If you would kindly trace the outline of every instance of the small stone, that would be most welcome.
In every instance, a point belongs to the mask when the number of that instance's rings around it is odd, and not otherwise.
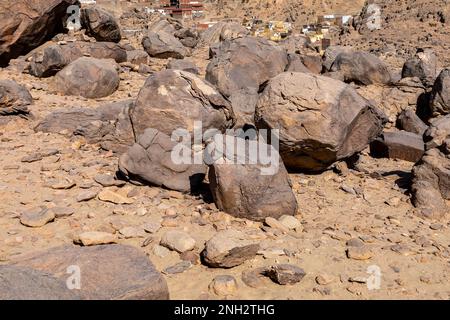
[[[430,277],[426,275],[422,275],[421,277],[420,275],[420,281],[424,283],[429,284],[431,283],[431,277]]]
[[[282,231],[287,233],[288,231],[289,233],[289,228],[287,227],[283,224],[277,220],[271,217],[267,217],[266,219],[265,217],[265,223],[272,228],[274,228]]]
[[[136,238],[144,238],[145,236],[145,232],[136,228],[132,227],[125,227],[119,230],[120,235],[124,237],[125,239]]]
[[[98,195],[98,199],[105,202],[110,202],[116,204],[131,204],[135,201],[134,200],[121,195],[108,189],[103,189]]]
[[[98,195],[99,191],[97,190],[86,190],[88,191],[84,191],[79,194],[78,195],[76,198],[77,202],[81,202],[88,201],[95,198]]]
[[[148,223],[147,223],[142,226],[145,231],[149,233],[155,233],[161,228],[161,224],[156,222],[150,222]]]
[[[60,190],[67,190],[73,188],[76,184],[75,182],[68,178],[63,179],[63,180],[52,183],[50,187],[53,189]]]
[[[333,283],[335,279],[336,278],[328,274],[319,274],[315,279],[316,283],[320,285],[327,285]]]
[[[163,270],[162,272],[165,274],[171,275],[172,274],[178,274],[184,272],[189,269],[190,269],[192,265],[190,261],[183,261],[178,263]]]
[[[367,278],[363,277],[350,277],[348,280],[349,282],[362,283],[362,284],[367,283]]]
[[[363,247],[365,245],[363,241],[361,239],[357,238],[351,238],[353,239],[349,239],[346,243],[347,246],[350,247]]]
[[[263,274],[269,277],[273,281],[281,285],[291,285],[300,282],[306,274],[304,270],[296,266],[288,264],[277,264],[279,265],[274,265],[266,269]]]
[[[342,184],[340,188],[344,191],[350,194],[355,195],[356,195],[356,193],[355,189],[345,184]]]
[[[172,230],[165,233],[162,238],[160,244],[172,250],[174,250],[180,253],[192,250],[195,248],[196,242],[190,235],[182,231]]]
[[[153,253],[157,256],[161,258],[165,258],[166,256],[170,254],[170,251],[166,248],[162,246],[158,245],[155,245],[153,249]]]
[[[228,275],[218,275],[220,276],[216,276],[210,284],[209,287],[216,295],[224,297],[230,296],[234,294],[237,290],[237,288],[238,288],[236,279],[232,276]]]
[[[184,261],[188,261],[193,265],[198,265],[200,262],[200,258],[199,254],[193,251],[187,251],[180,254],[180,259]]]
[[[125,181],[117,180],[116,180],[114,176],[106,174],[99,174],[94,177],[94,179],[95,181],[104,187],[118,186],[119,187],[125,185],[126,183]]]
[[[279,222],[287,228],[293,230],[291,229],[295,229],[301,226],[301,224],[299,220],[293,216],[286,215],[282,215],[278,220]]]
[[[347,250],[347,256],[349,259],[360,260],[366,260],[371,259],[374,255],[374,254],[371,249],[366,246],[361,246],[363,247],[349,247]]]
[[[30,163],[42,160],[43,159],[43,155],[42,154],[37,152],[38,153],[33,153],[23,157],[21,160],[21,162]]]
[[[74,214],[75,210],[73,208],[69,207],[56,207],[49,209],[54,212],[56,218],[68,217]]]
[[[150,236],[151,237],[147,237],[143,242],[141,246],[142,247],[146,247],[152,243],[153,243],[154,239],[154,238]]]
[[[20,217],[20,223],[28,227],[41,227],[54,220],[55,218],[55,214],[53,211],[49,210],[46,208],[33,208],[22,213]]]
[[[438,223],[433,223],[430,225],[430,229],[435,230],[440,230],[444,228],[444,226],[442,224]]]
[[[256,268],[258,269],[254,269],[246,270],[242,272],[242,276],[241,278],[244,283],[248,286],[256,289],[261,288],[265,286],[265,283],[263,273],[265,269],[266,268]]]
[[[260,247],[258,241],[252,239],[243,232],[237,230],[229,229],[219,232],[206,242],[205,248],[202,254],[203,260],[208,266],[213,267],[231,268],[239,265],[250,259],[254,258],[259,250]]]
[[[386,205],[387,204],[390,206],[394,207],[398,207],[401,201],[402,200],[398,197],[393,197],[386,201]]]
[[[116,243],[116,238],[113,234],[105,232],[93,231],[89,231],[91,232],[85,232],[80,234],[79,237],[79,242],[84,246],[100,245],[107,244]]]

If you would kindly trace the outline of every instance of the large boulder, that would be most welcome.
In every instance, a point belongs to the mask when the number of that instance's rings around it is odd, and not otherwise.
[[[291,35],[282,41],[280,43],[281,46],[285,48],[288,54],[299,54],[303,53],[308,50],[313,50],[309,48],[311,44],[311,41],[309,37],[305,35],[301,34],[293,34],[295,35]]]
[[[131,118],[136,137],[140,136],[148,128],[154,128],[169,136],[177,129],[183,129],[192,133],[194,128],[194,122],[201,121],[204,130],[211,129],[217,129],[221,131],[232,127],[235,122],[235,117],[229,102],[208,83],[193,74],[179,70],[165,70],[154,74],[149,77],[140,91],[135,104],[130,113]]]
[[[428,48],[419,50],[414,57],[406,61],[403,67],[402,72],[402,77],[418,77],[426,87],[431,87],[434,83],[437,76],[438,69],[437,62],[437,57],[433,49]]]
[[[325,51],[323,57],[323,66],[326,71],[331,71],[332,66],[337,57],[338,56],[342,53],[350,53],[354,52],[352,48],[351,47],[339,46],[329,46]]]
[[[433,114],[436,115],[442,114],[445,115],[450,113],[450,69],[443,69],[435,81],[431,94],[430,108]]]
[[[118,43],[121,39],[121,33],[119,25],[113,15],[106,11],[102,9],[95,7],[89,7],[81,9],[81,25],[86,29],[86,33],[90,36],[94,37],[98,41],[105,41]]]
[[[64,133],[70,136],[72,135],[83,136],[89,144],[99,144],[104,149],[120,153],[125,152],[134,142],[134,135],[129,115],[130,109],[135,102],[132,100],[125,100],[106,104],[94,109],[84,107],[78,108],[57,110],[49,114],[35,127],[35,131],[49,132],[54,133]]]
[[[27,88],[23,86],[12,80],[0,80],[0,115],[27,114],[29,111],[28,107],[33,103],[33,99]]]
[[[449,209],[444,200],[450,200],[450,164],[449,153],[450,139],[444,142],[443,148],[435,148],[428,150],[420,161],[416,165],[413,169],[413,182],[412,187],[413,199],[413,204],[419,209],[422,216],[433,219],[439,219],[445,216]]]
[[[338,160],[343,159],[363,150],[381,133],[385,119],[383,114],[362,97],[350,86],[340,81],[313,74],[285,72],[270,80],[260,97],[256,108],[255,123],[259,129],[279,129],[280,145],[280,153],[287,167],[303,170],[317,171],[325,169]]]
[[[31,74],[37,77],[49,77],[54,75],[61,70],[67,65],[76,60],[86,55],[98,59],[114,59],[117,63],[121,63],[127,61],[127,51],[117,44],[110,42],[97,42],[93,43],[89,42],[77,42],[79,41],[62,45],[54,44],[43,48],[33,53],[30,65],[30,74]]]
[[[112,60],[104,60],[87,57],[83,57],[76,60],[57,73],[54,80],[56,91],[65,95],[82,96],[86,98],[100,98],[108,96],[115,92],[119,86],[120,80],[118,72],[119,66]]]
[[[345,82],[356,82],[364,85],[375,84],[391,84],[391,75],[388,66],[384,62],[374,55],[366,52],[346,52],[344,51],[339,54],[334,61],[330,71],[339,72],[343,75]]]
[[[77,300],[81,299],[75,290],[70,290],[67,286],[66,282],[47,273],[29,268],[25,267],[5,265],[0,267],[0,300]]]
[[[411,109],[406,109],[398,116],[397,120],[397,124],[399,128],[404,130],[408,132],[414,133],[419,135],[422,136],[428,128],[428,127],[418,116],[414,110],[410,108]]]
[[[240,38],[249,35],[249,31],[244,27],[240,24],[235,22],[226,22],[222,21],[217,23],[210,27],[206,30],[201,33],[201,40],[202,44],[210,46],[211,45],[218,42]]]
[[[65,245],[19,258],[14,265],[28,267],[48,273],[64,281],[70,282],[70,276],[80,276],[80,289],[75,291],[84,299],[115,300],[165,300],[169,298],[169,294],[166,282],[162,276],[155,268],[146,255],[134,247],[123,245],[106,245],[83,247]]]
[[[225,136],[220,135],[221,140],[214,148],[216,153],[213,162],[210,166],[209,175],[210,188],[217,206],[221,210],[238,217],[258,221],[263,221],[268,217],[278,218],[284,215],[295,215],[297,211],[297,203],[288,174],[276,149],[262,140],[245,140],[239,137]],[[252,155],[256,161],[251,161]]]
[[[164,59],[171,58],[182,59],[189,54],[188,49],[176,38],[172,35],[168,33],[162,32],[158,33],[151,31],[142,39],[142,44],[146,52],[152,57]]]
[[[6,66],[10,60],[28,52],[42,44],[51,37],[63,31],[65,22],[67,15],[67,10],[70,5],[78,4],[78,0],[19,0],[15,1],[0,1],[0,67]]]
[[[171,137],[154,129],[147,129],[139,138],[137,143],[132,146],[129,150],[120,157],[119,162],[119,169],[128,179],[142,181],[158,186],[183,192],[188,192],[192,191],[201,184],[206,174],[207,168],[201,160],[199,164],[189,163],[180,163],[175,157],[177,156],[175,148],[179,144],[171,139]],[[190,150],[189,158],[193,160],[195,155]]]
[[[187,28],[183,28],[179,30],[177,30],[174,34],[174,36],[186,47],[191,48],[195,48],[197,45],[199,41],[199,35],[197,31],[193,29]]]
[[[245,37],[230,41],[228,40],[221,43],[214,51],[213,57],[207,68],[206,75],[206,80],[215,85],[221,93],[231,100],[234,111],[238,118],[238,126],[240,127],[246,124],[253,124],[254,110],[257,99],[261,86],[270,79],[284,71],[288,63],[288,59],[286,51],[274,43],[263,38],[249,37]]]

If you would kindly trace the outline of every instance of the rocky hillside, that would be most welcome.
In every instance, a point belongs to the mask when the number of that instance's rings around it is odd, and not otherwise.
[[[416,53],[416,48],[434,47],[442,63],[446,66],[450,65],[450,58],[448,54],[450,47],[450,2],[445,0],[403,0],[399,1],[381,0],[375,0],[370,2],[379,6],[381,17],[381,29],[377,30],[371,30],[361,25],[357,25],[358,32],[354,32],[348,33],[341,37],[340,42],[341,44],[353,46],[362,50],[372,51],[376,53],[401,58],[396,62],[401,64],[401,60]]]
[[[312,23],[316,21],[317,15],[326,14],[349,14],[354,15],[358,14],[364,4],[364,0],[347,1],[343,0],[263,0],[207,0],[207,10],[210,15],[231,18],[250,18],[254,16],[261,19],[272,20],[280,20],[292,22],[298,27],[306,23]]]

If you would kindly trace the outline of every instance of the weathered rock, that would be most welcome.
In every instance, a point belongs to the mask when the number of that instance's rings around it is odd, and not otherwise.
[[[374,252],[367,246],[363,246],[361,247],[348,247],[347,251],[346,251],[348,259],[361,260],[367,260],[371,259],[374,255]]]
[[[169,62],[166,67],[168,69],[173,69],[180,70],[192,73],[198,75],[200,72],[198,68],[192,61],[185,58],[186,59],[176,59],[169,61]]]
[[[188,28],[183,28],[179,30],[177,30],[174,34],[174,36],[186,47],[191,48],[195,48],[197,45],[199,41],[199,35],[197,31],[197,30],[192,29]]]
[[[101,245],[116,243],[117,239],[116,238],[113,234],[105,232],[93,231],[88,231],[90,232],[85,232],[81,233],[78,237],[79,238],[74,240],[77,240],[75,241],[80,243],[84,246],[88,246]]]
[[[233,126],[235,119],[232,109],[228,101],[221,96],[210,84],[190,73],[178,70],[164,70],[150,76],[145,83],[139,94],[134,106],[130,111],[130,115],[136,137],[140,136],[148,128],[154,128],[167,135],[172,137],[173,132],[178,129],[188,130],[192,135],[195,121],[202,121],[203,131],[210,129],[216,129],[222,131]]]
[[[219,275],[214,278],[210,284],[209,287],[216,295],[220,296],[224,296],[224,297],[233,295],[236,291],[238,286],[237,287],[237,282],[235,278],[233,276],[227,275]]]
[[[346,158],[362,150],[380,134],[385,120],[381,112],[362,97],[351,87],[342,82],[325,77],[311,74],[286,72],[270,80],[259,99],[256,110],[255,121],[259,129],[279,129],[280,147],[280,154],[286,166],[290,168],[313,171],[319,171],[325,169],[338,160]]]
[[[450,113],[450,69],[443,69],[435,81],[431,94],[430,105],[431,110],[434,115],[438,115],[440,114],[445,115]]]
[[[300,55],[296,54],[288,54],[288,60],[289,62],[287,68],[286,66],[286,71],[293,72],[299,72],[310,73],[310,71],[303,63]]]
[[[32,59],[29,70],[31,74],[37,77],[49,77],[54,75],[61,70],[67,65],[84,56],[87,56],[98,59],[114,59],[117,63],[121,63],[127,61],[127,51],[117,44],[110,42],[82,42],[78,41],[62,45],[57,44],[53,44],[37,50],[31,55]]]
[[[108,188],[104,188],[98,195],[98,199],[105,202],[108,202],[116,204],[131,204],[135,201],[131,198],[129,198],[118,193]]]
[[[0,267],[0,300],[77,300],[81,299],[75,290],[71,290],[67,287],[66,282],[55,277],[47,273],[29,268],[18,266],[5,265]]]
[[[11,80],[0,80],[0,115],[27,114],[29,111],[28,107],[33,103],[33,99],[31,95],[28,90],[24,86],[20,85],[16,82]]]
[[[218,42],[240,38],[248,35],[249,31],[239,23],[233,22],[225,22],[221,21],[204,31],[201,35],[201,40],[202,44],[210,46],[211,45]]]
[[[126,182],[122,180],[117,180],[113,175],[107,174],[97,174],[94,178],[95,181],[104,187],[119,186],[119,187],[125,185]]]
[[[99,191],[97,190],[87,190],[89,191],[84,191],[79,194],[78,194],[76,198],[77,202],[81,202],[88,201],[93,199],[98,196]]]
[[[158,33],[150,31],[142,40],[142,44],[146,52],[152,57],[164,59],[171,58],[182,59],[189,54],[188,49],[176,38],[172,35],[164,32],[160,32]]]
[[[224,136],[224,144],[215,146],[218,157],[210,166],[209,175],[210,188],[217,206],[221,210],[241,218],[245,218],[262,222],[267,217],[279,218],[283,215],[294,215],[297,211],[297,202],[291,187],[290,179],[276,149],[262,141],[245,141],[244,139]],[[267,159],[261,159],[255,164],[250,163],[252,149],[252,145],[259,150],[259,155],[267,154]],[[227,152],[230,137],[238,147],[233,153]],[[269,162],[264,166],[261,161]]]
[[[31,1],[27,0],[19,0],[13,2],[3,1],[0,4],[0,67],[6,66],[10,59],[16,58],[21,55],[25,54],[43,43],[49,38],[63,31],[65,18],[67,14],[67,8],[71,5],[77,4],[79,0],[35,0]]]
[[[99,143],[104,149],[119,152],[125,152],[134,142],[134,134],[129,115],[129,111],[134,102],[130,99],[113,103],[108,103],[95,109],[83,108],[79,108],[56,110],[48,115],[33,129],[37,131],[57,133],[66,132],[70,135],[77,135],[84,136],[89,144]]]
[[[162,271],[165,274],[170,275],[182,273],[186,271],[192,267],[192,265],[190,261],[183,261],[171,266],[170,266],[166,268]]]
[[[420,209],[428,210],[430,212],[423,212],[423,215],[427,216],[430,218],[441,218],[448,212],[448,208],[444,201],[450,199],[450,170],[448,169],[450,166],[450,161],[447,155],[448,153],[448,146],[446,151],[441,151],[437,148],[435,148],[428,150],[420,161],[416,165],[413,169],[413,182],[412,186],[413,196],[413,204]],[[446,146],[450,145],[446,141]]]
[[[81,289],[76,291],[84,299],[115,300],[131,299],[136,300],[164,300],[169,298],[167,283],[146,256],[137,249],[130,246],[120,245],[105,245],[101,246],[86,247],[64,246],[53,248],[41,253],[36,253],[21,258],[15,264],[30,267],[49,273],[62,280],[66,281],[69,276],[68,267],[77,265],[81,274]]]
[[[320,74],[322,70],[322,59],[320,55],[313,55],[309,54],[307,55],[301,55],[301,60],[302,62],[309,71],[315,74]]]
[[[133,64],[138,65],[142,64],[147,65],[149,62],[149,56],[147,52],[143,50],[133,50],[131,51],[127,51],[127,61]]]
[[[427,48],[425,49],[419,49],[414,57],[406,61],[403,67],[402,72],[402,77],[418,77],[426,87],[431,87],[434,83],[437,76],[438,69],[437,62],[437,57],[433,49]]]
[[[165,233],[162,237],[160,244],[163,246],[181,253],[188,251],[193,250],[197,242],[188,234],[182,231],[172,230]]]
[[[417,115],[412,109],[406,109],[398,116],[397,123],[399,128],[408,132],[414,133],[423,136],[424,132],[428,129],[428,127]]]
[[[97,7],[89,7],[81,9],[81,23],[82,27],[86,29],[86,33],[90,36],[94,37],[98,41],[108,41],[118,43],[121,39],[121,33],[119,25],[113,15],[104,10]]]
[[[52,211],[44,207],[39,207],[41,208],[35,208],[25,211],[21,214],[20,219],[21,224],[22,224],[29,227],[41,227],[54,220],[55,218],[55,213]]]
[[[282,48],[263,38],[246,37],[236,39],[232,41],[225,41],[220,44],[207,68],[206,75],[206,80],[215,85],[221,93],[231,100],[233,109],[238,118],[237,126],[242,127],[246,124],[253,124],[254,110],[260,88],[266,82],[273,77],[284,71],[288,63],[287,54]]]
[[[155,129],[147,129],[139,138],[137,143],[132,146],[129,150],[120,157],[119,162],[119,169],[124,176],[131,180],[144,181],[157,186],[162,186],[166,188],[183,192],[189,192],[199,186],[203,180],[206,174],[207,168],[202,162],[199,164],[184,164],[175,159],[176,153],[177,142],[171,140],[171,138]],[[193,151],[186,147],[193,162],[195,156]]]
[[[345,82],[354,82],[366,85],[373,84],[391,84],[391,75],[387,66],[384,62],[374,55],[366,52],[341,52],[336,58],[330,70],[336,72],[338,71],[343,74]]]
[[[86,98],[100,98],[108,96],[115,92],[118,88],[120,80],[118,72],[117,73],[118,67],[113,60],[102,60],[88,57],[84,57],[76,60],[57,73],[54,83],[57,91],[65,95],[82,96]]]
[[[279,218],[279,222],[287,228],[290,229],[295,229],[300,227],[301,225],[300,221],[295,217],[287,215],[284,215]]]
[[[294,34],[281,41],[279,45],[285,48],[288,54],[299,54],[303,52],[310,44],[311,46],[311,41],[309,37],[305,35],[301,34]]]
[[[384,132],[382,136],[371,143],[371,152],[373,156],[395,159],[400,159],[412,162],[416,162],[420,160],[425,151],[425,148],[422,136],[420,135],[404,131],[398,132]]]
[[[246,234],[240,231],[231,229],[217,233],[216,235],[206,242],[205,248],[202,254],[203,261],[210,267],[231,268],[239,265],[250,259],[255,257],[259,249],[259,245],[257,241],[251,240],[249,238]]]
[[[350,53],[354,52],[352,48],[351,47],[339,46],[329,46],[325,51],[323,57],[323,66],[326,71],[331,71],[333,65],[337,57],[338,56],[342,53]]]
[[[269,277],[273,281],[281,285],[292,285],[297,283],[301,281],[306,274],[304,270],[296,266],[288,264],[278,264],[269,267],[264,270],[263,274]]]

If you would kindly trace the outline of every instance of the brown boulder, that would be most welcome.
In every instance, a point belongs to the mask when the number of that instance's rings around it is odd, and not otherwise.
[[[255,123],[259,129],[279,129],[280,145],[280,152],[286,167],[302,170],[317,171],[324,170],[337,161],[348,157],[366,148],[381,132],[385,120],[383,114],[362,97],[350,86],[342,82],[326,77],[311,74],[286,72],[270,80],[260,97],[256,109]]]
[[[22,257],[16,261],[15,265],[28,267],[48,273],[65,282],[71,275],[69,267],[76,267],[80,273],[81,287],[77,292],[84,299],[117,300],[165,300],[169,298],[167,285],[163,277],[155,268],[146,255],[142,253],[134,247],[122,245],[104,245],[84,247],[65,245],[41,252]]]
[[[87,57],[83,57],[76,60],[57,73],[54,80],[54,84],[57,92],[65,95],[82,96],[86,98],[100,98],[108,96],[115,92],[119,86],[120,80],[118,72],[119,66],[112,60],[103,60]]]
[[[211,85],[193,74],[184,71],[176,70],[165,70],[154,74],[149,77],[140,91],[135,104],[130,113],[136,138],[148,128],[152,128],[156,129],[170,137],[175,130],[182,129],[193,132],[195,121],[202,121],[203,130],[214,128],[222,131],[233,126],[235,119],[232,109],[228,101],[221,96]]]
[[[406,161],[415,162],[419,161],[425,152],[424,148],[424,144],[422,136],[414,133],[403,131],[398,132],[384,132],[382,136],[371,143],[371,152],[373,156],[395,159],[401,159]]]
[[[366,52],[346,52],[344,51],[339,54],[334,61],[330,71],[339,72],[343,75],[345,82],[356,82],[364,85],[375,84],[391,84],[391,75],[387,65],[384,62],[374,55]]]
[[[78,4],[78,0],[19,0],[15,1],[0,1],[0,67],[6,66],[10,60],[28,52],[42,44],[49,38],[64,31],[64,26],[67,15],[67,10],[70,5]]]
[[[221,93],[232,101],[233,109],[238,118],[238,126],[241,127],[247,124],[253,124],[254,110],[260,88],[263,84],[273,77],[283,72],[288,64],[288,60],[286,51],[274,43],[263,38],[249,37],[245,37],[221,42],[218,47],[214,49],[214,55],[207,67],[206,76],[206,80],[215,85]]]
[[[189,54],[188,49],[176,38],[171,34],[163,32],[158,33],[150,31],[142,40],[142,44],[146,52],[152,57],[164,59],[171,58],[182,59]]]
[[[81,9],[81,24],[86,30],[86,34],[93,37],[98,41],[103,41],[119,43],[121,39],[121,33],[119,25],[113,15],[102,9],[95,7],[89,7]]]
[[[127,61],[127,51],[117,44],[110,42],[97,42],[93,43],[87,42],[75,42],[62,45],[54,44],[49,46],[45,46],[42,50],[36,50],[32,56],[32,61],[30,64],[30,74],[31,74],[37,77],[49,77],[54,75],[61,70],[67,65],[80,58],[86,56],[99,59],[113,59],[118,63]]]
[[[439,75],[436,80],[433,87],[431,94],[431,98],[430,107],[431,110],[434,115],[445,115],[450,113],[450,69],[444,69]]]
[[[210,165],[209,176],[210,188],[217,206],[221,210],[238,217],[258,221],[263,221],[268,217],[278,218],[284,215],[295,215],[297,211],[297,203],[288,174],[276,149],[262,141],[250,140],[228,136],[223,136],[226,143],[220,145],[224,147],[218,150],[219,143],[215,148],[214,162]],[[259,159],[253,164],[250,160],[252,149],[251,144],[257,147]],[[226,151],[231,145],[227,145],[232,140],[237,147],[231,155]],[[265,160],[260,158],[266,154]]]
[[[24,86],[20,85],[14,81],[10,80],[0,80],[0,115],[27,114],[29,111],[28,107],[33,103],[33,99],[31,95],[28,90]]]
[[[200,164],[183,164],[178,162],[173,158],[175,155],[174,149],[177,144],[177,142],[171,140],[171,138],[155,129],[146,129],[144,133],[139,138],[137,143],[132,146],[129,150],[120,157],[119,162],[119,171],[128,178],[132,180],[144,181],[153,185],[183,192],[189,192],[196,188],[203,181],[206,174],[207,168],[201,161]]]

